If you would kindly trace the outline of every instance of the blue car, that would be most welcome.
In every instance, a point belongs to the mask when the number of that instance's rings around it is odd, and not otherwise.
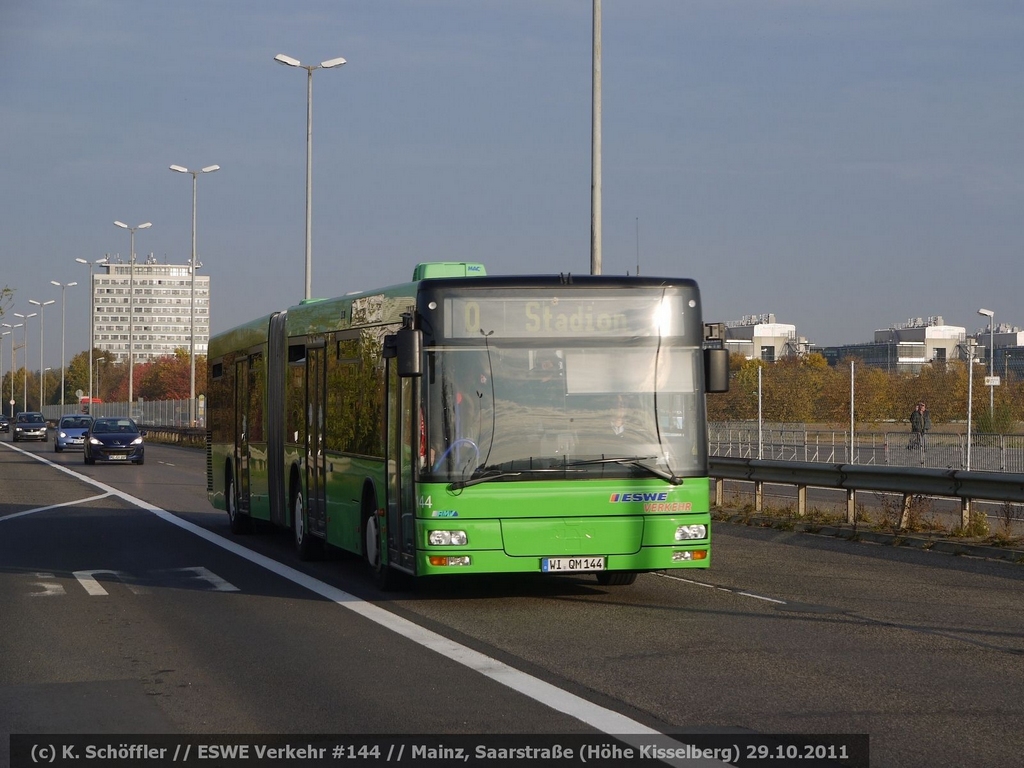
[[[124,463],[132,462],[140,465],[144,463],[144,442],[145,432],[139,429],[133,419],[126,417],[99,417],[94,420],[85,436],[84,451],[84,464],[94,464],[98,461]]]
[[[74,414],[61,417],[55,432],[54,451],[59,453],[66,449],[84,449],[84,437],[93,421],[92,417],[85,415]]]

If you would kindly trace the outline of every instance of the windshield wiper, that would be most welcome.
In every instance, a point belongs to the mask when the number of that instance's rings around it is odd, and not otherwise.
[[[522,472],[495,472],[482,475],[466,480],[454,481],[447,486],[447,491],[458,490],[475,485],[499,479],[510,477],[516,477],[522,475]]]
[[[572,462],[567,466],[574,466],[615,463],[625,466],[631,466],[639,468],[664,480],[674,485],[682,485],[684,480],[673,473],[645,463],[644,461],[657,458],[653,456],[644,457],[615,457],[598,459],[582,460]]]
[[[447,490],[451,491],[491,481],[513,477],[520,477],[524,475],[546,474],[565,474],[573,464],[548,467],[536,467],[519,470],[502,471],[493,467],[478,474],[476,470],[469,479],[454,481],[447,486]]]
[[[609,457],[597,459],[587,459],[575,460],[568,463],[568,466],[579,466],[595,464],[620,463],[630,463],[648,460],[656,458],[655,456],[625,456],[621,457]]]
[[[574,468],[590,465],[613,463],[631,467],[635,467],[675,485],[683,485],[684,479],[672,473],[644,462],[656,458],[655,456],[625,456],[596,459],[582,459],[550,467],[536,467],[513,471],[503,471],[493,468],[476,475],[477,470],[469,479],[454,481],[447,486],[447,490],[452,491],[495,480],[541,473],[564,473]]]

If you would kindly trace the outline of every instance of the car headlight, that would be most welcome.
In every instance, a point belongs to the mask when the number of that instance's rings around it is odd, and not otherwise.
[[[141,436],[132,441],[131,445],[139,445],[143,443],[143,439]]]
[[[103,444],[100,440],[93,437],[89,439],[89,443],[93,445],[100,446],[104,445]]]
[[[468,539],[465,531],[457,530],[450,531],[446,530],[435,530],[429,532],[428,541],[432,546],[458,546],[465,545]]]
[[[67,436],[65,432],[61,431],[60,433],[59,431],[59,437],[62,438],[66,438]]]

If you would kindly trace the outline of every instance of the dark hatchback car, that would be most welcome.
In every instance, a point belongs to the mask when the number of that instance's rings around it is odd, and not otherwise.
[[[144,438],[146,433],[138,428],[134,420],[126,417],[102,417],[94,420],[85,436],[84,449],[84,464],[93,464],[98,461],[124,463],[131,462],[140,465],[144,463]]]
[[[14,442],[25,440],[40,440],[44,442],[48,440],[48,425],[42,413],[36,412],[21,412],[16,415],[13,425],[13,433],[12,438]]]
[[[92,422],[92,417],[86,415],[74,414],[62,416],[55,430],[54,451],[59,453],[66,449],[79,449],[84,448],[85,436]]]
[[[0,432],[9,432],[10,428],[10,424],[9,419],[6,415],[0,413]]]

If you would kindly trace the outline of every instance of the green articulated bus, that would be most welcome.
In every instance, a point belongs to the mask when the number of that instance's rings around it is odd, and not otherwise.
[[[327,545],[362,556],[383,589],[429,575],[502,573],[593,574],[602,585],[627,585],[641,572],[709,566],[711,551],[705,393],[728,388],[728,352],[708,342],[720,327],[703,324],[699,289],[693,280],[626,276],[488,276],[480,263],[446,262],[417,265],[412,283],[325,300],[310,300],[215,336],[209,342],[207,482],[211,504],[227,511],[232,532],[242,533],[258,519],[291,529],[301,558],[313,558]]]

